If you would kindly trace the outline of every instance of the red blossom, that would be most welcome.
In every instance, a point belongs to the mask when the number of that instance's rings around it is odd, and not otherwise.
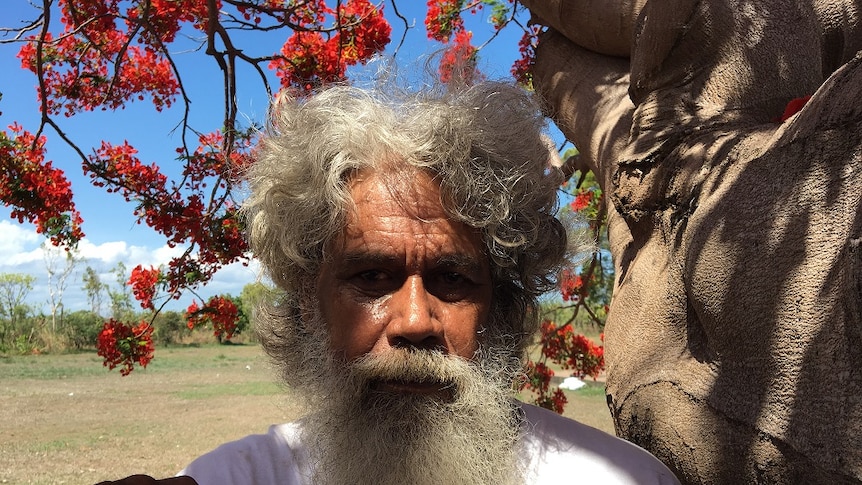
[[[805,106],[810,99],[811,95],[795,98],[788,102],[786,106],[784,111],[777,121],[781,122],[785,121],[798,112]]]
[[[544,362],[538,362],[528,361],[527,364],[526,372],[528,379],[523,385],[522,388],[530,389],[540,395],[547,393],[551,380],[554,374],[553,370],[548,367]]]
[[[10,137],[5,131],[0,131],[0,199],[7,207],[12,206],[11,217],[22,223],[26,220],[36,225],[37,232],[46,234],[55,245],[74,247],[84,235],[80,227],[83,221],[72,200],[71,184],[66,178],[62,170],[54,168],[51,161],[45,161],[44,135],[37,138],[16,123],[8,127],[14,136]]]
[[[572,270],[568,269],[561,270],[560,279],[560,291],[564,301],[575,301],[579,299],[584,286],[582,277],[579,275],[575,275]]]
[[[236,326],[239,316],[239,310],[231,299],[221,296],[214,296],[203,306],[200,308],[195,300],[186,310],[188,328],[192,330],[195,326],[208,324],[212,325],[214,334],[220,341],[223,339],[230,340],[236,330]]]
[[[121,366],[120,374],[124,376],[132,372],[136,364],[146,367],[153,357],[154,349],[152,339],[153,327],[146,322],[142,322],[134,327],[112,319],[105,322],[97,340],[97,354],[103,358],[103,365],[112,370],[117,366]]]
[[[142,308],[147,309],[154,310],[153,299],[156,293],[156,286],[160,279],[161,273],[158,268],[152,267],[146,270],[142,265],[138,265],[132,270],[130,279],[127,284],[132,287],[134,298],[140,302]]]
[[[469,84],[482,75],[476,70],[477,56],[476,58],[477,49],[471,45],[472,32],[461,30],[455,34],[454,39],[443,53],[440,61],[439,72],[440,80],[444,83],[450,82],[454,77],[459,80]]]
[[[427,11],[425,22],[428,38],[434,40],[445,43],[449,42],[452,34],[456,34],[464,31],[463,21],[461,14],[464,4],[464,0],[428,0],[427,5]]]
[[[546,359],[558,365],[563,369],[571,371],[571,375],[582,378],[588,376],[596,379],[604,368],[604,347],[596,344],[588,338],[580,334],[575,333],[571,324],[557,326],[552,320],[544,320],[541,325],[541,337],[542,357],[538,362],[528,361],[526,372],[528,379],[522,384],[522,389],[528,389],[535,395],[534,402],[538,405],[562,413],[566,400],[565,396],[559,388],[551,392],[551,382],[554,372],[545,362]],[[604,334],[599,336],[604,342]]]
[[[344,80],[347,67],[359,63],[364,63],[374,55],[383,51],[390,41],[391,27],[382,14],[382,8],[371,4],[369,0],[350,0],[338,4],[337,12],[321,4],[314,15],[300,13],[295,20],[303,28],[295,30],[282,47],[279,55],[270,62],[269,67],[275,70],[283,88],[291,87],[309,91],[321,85]],[[341,28],[333,32],[326,32],[324,25],[330,15]]]
[[[593,191],[584,190],[579,192],[578,192],[575,198],[571,204],[571,208],[576,211],[581,211],[589,206],[593,199]]]
[[[554,411],[561,415],[564,411],[564,407],[567,402],[567,398],[561,389],[557,388],[551,395],[546,395],[540,396],[535,403],[540,406]]]
[[[200,307],[198,305],[196,300],[193,300],[191,304],[187,307],[186,311],[187,319],[187,326],[189,330],[193,330],[197,324],[199,319],[198,315],[200,311]]]
[[[567,359],[561,364],[567,369],[574,369],[577,376],[580,377],[590,376],[595,380],[604,368],[604,347],[596,345],[591,339],[579,334],[571,334],[567,343]]]
[[[67,0],[60,2],[65,30],[56,41],[48,32],[43,49],[41,67],[37,53],[37,37],[31,36],[18,53],[22,67],[36,73],[42,69],[44,90],[50,96],[45,100],[49,114],[65,113],[69,117],[81,111],[121,109],[127,102],[149,96],[158,110],[171,106],[180,86],[165,54],[164,44],[160,41],[155,45],[133,46],[131,36],[137,30],[130,28],[120,28],[116,20],[122,17],[116,2]],[[153,32],[154,39],[160,34]]]
[[[141,222],[163,234],[170,246],[187,245],[198,248],[196,259],[185,254],[170,262],[167,269],[158,279],[159,287],[150,293],[138,292],[134,293],[144,308],[154,309],[152,301],[159,289],[171,297],[178,298],[183,288],[204,282],[223,266],[244,258],[247,248],[238,214],[238,207],[227,198],[230,181],[224,174],[240,170],[248,164],[253,140],[251,136],[238,136],[234,145],[227,154],[223,147],[224,138],[220,132],[199,135],[199,147],[191,154],[184,157],[186,164],[182,187],[168,186],[168,179],[155,164],[146,165],[137,158],[137,151],[126,142],[116,146],[105,142],[90,157],[83,170],[93,178],[93,184],[121,194],[127,201],[139,203],[135,213]],[[206,199],[211,197],[210,184],[225,192],[224,201],[212,200],[208,206]]]
[[[526,372],[528,379],[522,386],[522,390],[527,389],[535,394],[534,404],[552,410],[560,414],[563,413],[567,399],[563,391],[557,388],[552,392],[550,390],[550,382],[555,373],[547,365],[541,362],[537,362],[528,361]]]
[[[538,37],[540,30],[540,26],[534,25],[528,28],[524,33],[518,44],[519,52],[521,57],[514,62],[512,67],[511,72],[516,81],[520,84],[528,87],[532,87],[532,72],[535,61],[536,48],[538,43]]]

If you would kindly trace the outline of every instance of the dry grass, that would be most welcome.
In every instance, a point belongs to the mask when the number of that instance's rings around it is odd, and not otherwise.
[[[122,379],[117,372],[107,372],[94,354],[47,355],[0,358],[0,405],[6,419],[0,420],[0,483],[19,484],[94,483],[135,473],[144,473],[159,477],[172,475],[195,457],[222,443],[248,434],[265,432],[269,424],[288,421],[299,416],[300,410],[291,400],[290,394],[272,383],[272,376],[259,349],[254,346],[212,346],[157,349],[156,360],[147,368]],[[596,427],[612,432],[612,426],[599,384],[584,391],[567,392],[569,399],[566,415]]]

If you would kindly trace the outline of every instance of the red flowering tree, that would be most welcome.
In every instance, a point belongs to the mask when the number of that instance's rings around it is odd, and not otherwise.
[[[246,64],[260,74],[262,90],[272,94],[270,71],[282,87],[308,92],[320,84],[346,79],[347,68],[383,51],[390,39],[391,28],[381,7],[366,0],[327,1],[219,0],[43,0],[32,21],[17,29],[6,29],[21,46],[18,54],[22,67],[35,75],[41,117],[38,125],[28,130],[16,123],[0,133],[0,198],[19,222],[30,221],[55,244],[73,248],[84,235],[82,218],[76,209],[64,170],[45,158],[45,142],[51,133],[72,147],[92,184],[133,203],[137,220],[162,234],[170,245],[185,249],[163,268],[135,268],[128,282],[142,308],[156,312],[168,301],[207,282],[222,266],[247,259],[232,174],[241,172],[248,160],[254,140],[254,126],[242,127],[237,121],[238,64]],[[88,111],[121,109],[130,103],[148,99],[159,112],[179,104],[184,113],[179,127],[182,143],[176,149],[176,162],[149,163],[141,160],[133,143],[107,141],[91,148],[80,146],[61,128],[62,120]],[[214,127],[198,127],[191,124],[191,95],[171,50],[182,34],[202,38],[201,49],[220,67],[224,83],[223,116]],[[137,364],[146,366],[152,349],[149,325],[109,321],[99,339],[99,351],[109,367],[122,365],[126,374]],[[251,39],[250,32],[263,33],[282,29],[285,41],[256,56],[234,42]],[[212,299],[195,313],[197,320],[224,310],[220,299]],[[220,334],[230,335],[231,323],[218,318],[213,321]]]
[[[72,165],[58,166],[46,157],[45,146],[50,136],[70,145],[90,183],[131,203],[137,220],[161,234],[170,246],[184,250],[163,267],[135,266],[127,283],[143,309],[156,314],[165,304],[206,283],[222,266],[249,260],[237,208],[236,175],[250,162],[257,130],[238,121],[237,96],[243,81],[237,70],[250,67],[259,77],[257,88],[271,96],[276,89],[289,89],[299,94],[311,92],[323,84],[346,80],[350,66],[362,64],[387,48],[394,33],[388,18],[398,18],[402,36],[411,28],[396,2],[374,3],[368,0],[43,0],[34,11],[34,20],[3,31],[13,35],[2,42],[20,42],[18,54],[22,68],[34,74],[40,117],[37,125],[26,128],[17,123],[0,132],[0,198],[19,222],[30,222],[56,245],[72,248],[84,237],[84,220],[76,208],[66,172]],[[455,73],[465,79],[481,75],[476,68],[480,50],[507,25],[524,31],[519,46],[522,56],[511,69],[517,79],[529,86],[533,51],[538,28],[521,21],[527,13],[512,0],[428,0],[424,21],[427,37],[440,46],[440,76],[445,82]],[[117,110],[140,101],[149,101],[157,112],[181,110],[180,138],[173,161],[149,162],[141,159],[133,140],[118,142],[104,140],[96,146],[84,146],[63,129],[64,120],[86,112]],[[194,37],[201,39],[197,47],[220,68],[224,90],[222,115],[215,126],[200,126],[192,123],[192,97],[185,73],[173,53]],[[108,368],[120,367],[126,375],[137,365],[145,366],[152,357],[151,323],[107,321],[98,339],[98,350]],[[189,326],[209,325],[219,339],[229,339],[235,330],[239,311],[229,298],[215,297],[194,302],[187,310]],[[585,301],[589,286],[572,286],[576,280],[563,275],[565,302]],[[466,20],[480,13],[490,24],[479,45]],[[574,339],[555,341],[553,355],[575,355]],[[283,32],[278,43],[255,41],[275,31]],[[571,360],[577,374],[591,374]]]

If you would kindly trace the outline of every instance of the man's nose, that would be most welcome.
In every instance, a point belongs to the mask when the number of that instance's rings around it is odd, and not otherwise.
[[[393,294],[390,302],[392,313],[392,317],[387,326],[387,338],[391,347],[418,348],[432,350],[446,350],[443,325],[437,313],[437,300],[433,295],[429,294],[420,275],[412,275],[406,279],[401,288]]]

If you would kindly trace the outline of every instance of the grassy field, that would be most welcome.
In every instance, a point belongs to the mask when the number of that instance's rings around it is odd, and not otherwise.
[[[272,375],[259,349],[254,345],[160,348],[149,367],[122,378],[117,371],[108,372],[94,353],[80,354],[0,357],[0,405],[5,419],[0,420],[0,484],[88,484],[140,472],[161,477],[172,475],[195,457],[222,443],[248,434],[265,432],[269,424],[293,420],[302,413],[289,393],[273,383]],[[575,391],[566,391],[569,402],[566,415],[613,433],[601,383],[591,383],[588,387]]]

